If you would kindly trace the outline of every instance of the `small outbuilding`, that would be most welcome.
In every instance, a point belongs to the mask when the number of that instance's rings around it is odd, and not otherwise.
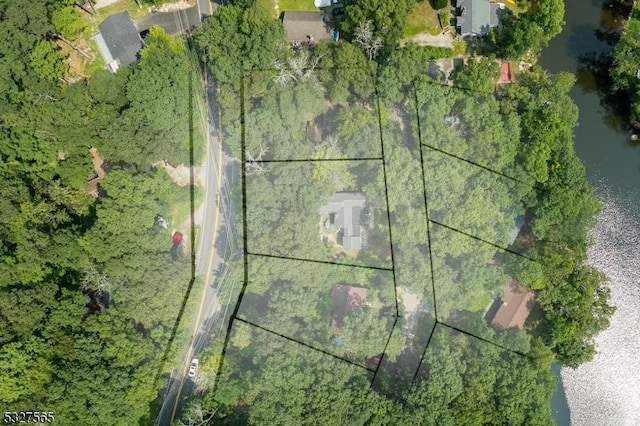
[[[500,65],[501,72],[500,83],[510,83],[512,80],[511,70],[510,63],[506,61],[502,61]]]

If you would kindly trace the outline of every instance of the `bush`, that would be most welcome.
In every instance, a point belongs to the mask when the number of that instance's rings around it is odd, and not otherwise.
[[[437,10],[440,9],[442,9],[448,6],[449,4],[449,0],[431,0],[430,2],[433,8]]]
[[[438,17],[440,25],[442,29],[446,28],[449,24],[450,22],[449,11],[445,10],[443,10],[438,12]]]

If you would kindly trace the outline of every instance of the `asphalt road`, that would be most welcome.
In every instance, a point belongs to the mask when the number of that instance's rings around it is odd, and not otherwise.
[[[198,4],[186,9],[163,12],[158,11],[149,13],[145,16],[137,20],[135,24],[139,32],[143,32],[154,26],[160,26],[169,34],[173,35],[180,34],[195,27],[201,23],[201,15],[200,8],[203,1],[199,0]]]
[[[193,289],[192,297],[197,297],[198,306],[194,321],[191,328],[191,338],[188,346],[184,349],[181,365],[172,372],[170,381],[156,425],[169,425],[181,412],[183,403],[195,388],[195,382],[186,375],[192,358],[197,356],[207,343],[211,333],[211,329],[205,329],[206,325],[211,327],[212,321],[205,321],[213,316],[218,307],[216,290],[213,284],[217,278],[214,272],[219,269],[222,260],[215,250],[218,232],[223,226],[220,194],[223,181],[224,156],[222,150],[222,144],[216,135],[211,109],[208,107],[214,100],[215,93],[207,88],[207,106],[206,111],[195,111],[196,119],[207,123],[207,151],[205,163],[206,172],[204,186],[205,191],[203,220],[198,237],[199,242],[196,251],[196,275],[204,278],[204,286]]]
[[[212,15],[214,9],[214,5],[213,5],[211,0],[198,0],[197,5],[199,9],[200,14],[203,16],[208,16]]]

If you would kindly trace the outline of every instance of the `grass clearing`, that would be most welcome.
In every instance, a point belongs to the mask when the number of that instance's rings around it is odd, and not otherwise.
[[[169,218],[171,223],[175,226],[179,226],[189,220],[191,213],[191,207],[190,192],[188,187],[180,188],[182,198],[179,202],[171,206]],[[194,208],[196,208],[202,204],[204,200],[204,191],[202,187],[196,187],[193,188]]]
[[[315,6],[313,0],[277,0],[279,5],[280,12],[287,10],[319,10]]]
[[[467,52],[467,43],[464,41],[453,41],[453,47],[454,55],[459,56],[465,55]]]
[[[276,19],[277,17],[277,12],[275,8],[275,0],[257,0],[257,7],[262,10],[267,11],[272,18]]]
[[[414,12],[407,18],[406,27],[404,33],[404,37],[411,37],[424,32],[428,32],[433,35],[438,35],[441,31],[440,24],[438,18],[438,13],[430,4],[428,0],[423,0],[417,4]]]
[[[135,0],[120,0],[120,1],[111,5],[107,6],[103,8],[97,9],[100,15],[100,21],[107,17],[114,14],[127,10],[133,20],[137,19],[149,12],[149,8],[141,8],[137,5]]]
[[[472,312],[482,312],[492,300],[492,296],[488,294],[484,293],[479,295],[474,299],[474,303],[470,306],[467,309]]]

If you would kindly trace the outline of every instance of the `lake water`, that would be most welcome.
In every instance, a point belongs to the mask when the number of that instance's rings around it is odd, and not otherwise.
[[[565,30],[545,49],[539,64],[551,72],[567,71],[579,74],[578,83],[570,93],[580,110],[579,126],[575,131],[575,148],[584,164],[590,181],[603,201],[604,207],[592,232],[593,245],[589,252],[589,262],[610,276],[613,303],[617,308],[609,329],[599,335],[596,340],[598,353],[593,361],[576,369],[561,369],[562,387],[554,397],[553,410],[559,425],[590,426],[640,426],[640,334],[637,330],[640,319],[640,146],[631,142],[629,131],[620,127],[621,120],[601,105],[601,98],[595,90],[595,79],[593,73],[585,72],[580,60],[581,56],[590,53],[606,53],[612,48],[597,36],[597,31],[609,29],[619,24],[609,5],[597,0],[566,0]]]

